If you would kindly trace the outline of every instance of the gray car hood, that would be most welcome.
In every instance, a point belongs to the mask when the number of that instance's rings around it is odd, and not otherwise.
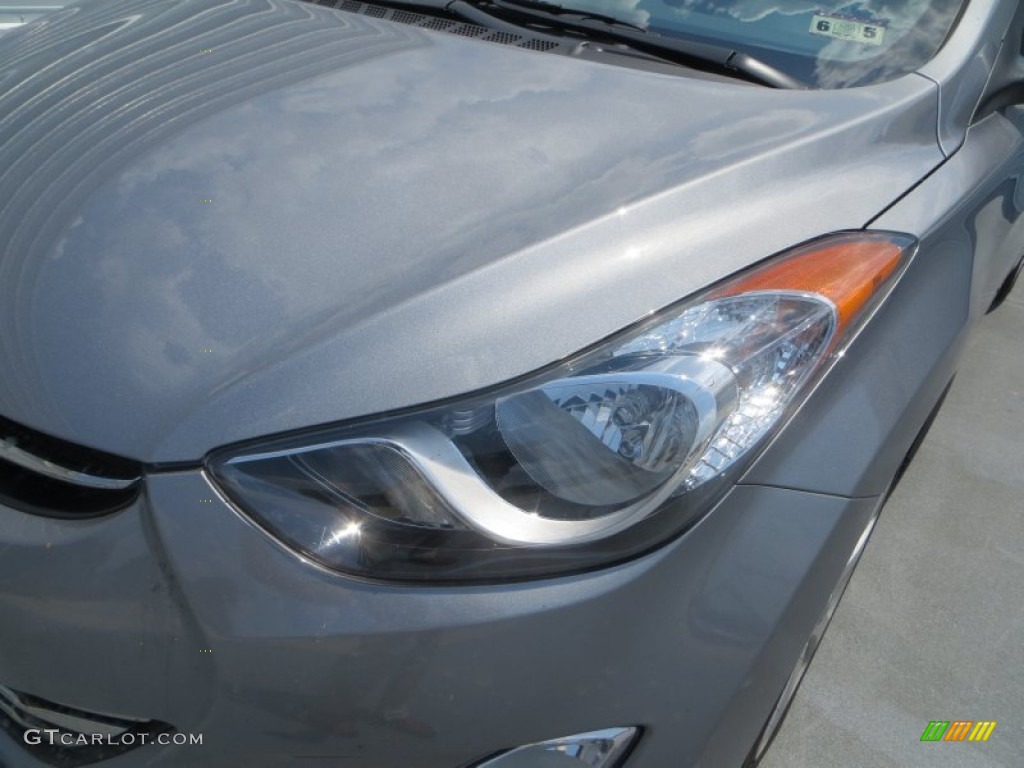
[[[863,225],[943,159],[935,140],[935,86],[916,74],[882,86],[833,92],[786,92],[702,76],[653,73],[473,40],[285,0],[106,1],[67,10],[3,36],[0,56],[0,414],[52,435],[149,462],[191,461],[231,441],[413,405],[495,384],[564,357],[752,262],[817,235]]]

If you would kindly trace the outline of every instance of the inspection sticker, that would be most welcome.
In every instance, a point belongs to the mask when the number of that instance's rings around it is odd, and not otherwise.
[[[882,45],[885,31],[884,22],[876,21],[862,21],[845,17],[816,14],[812,17],[810,33],[865,44],[878,46]]]

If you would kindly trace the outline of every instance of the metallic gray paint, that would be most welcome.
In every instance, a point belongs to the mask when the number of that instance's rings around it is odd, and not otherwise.
[[[222,504],[197,471],[149,474],[141,501],[114,516],[88,521],[52,521],[0,507],[0,684],[87,709],[162,720],[208,735],[202,751],[142,750],[118,758],[119,765],[279,766],[297,754],[309,765],[350,762],[364,768],[454,768],[509,746],[612,725],[637,723],[648,729],[633,762],[643,768],[737,766],[768,716],[882,492],[955,367],[957,352],[1002,268],[1023,244],[1021,110],[1009,109],[966,127],[962,147],[943,163],[936,86],[918,74],[877,88],[795,94],[633,71],[435,35],[280,0],[198,1],[205,13],[192,17],[181,3],[110,1],[7,34],[0,51],[0,414],[71,439],[148,460],[195,459],[218,443],[443,397],[527,373],[760,258],[827,231],[870,224],[918,235],[922,248],[888,301],[741,483],[696,528],[649,556],[600,572],[510,586],[417,588],[356,582],[307,564]],[[975,103],[988,77],[931,74],[937,83],[956,82]],[[399,704],[430,729],[415,737],[388,715]],[[18,747],[0,735],[0,762],[33,767]],[[212,47],[223,55],[215,69],[195,51]],[[129,7],[143,10],[130,24],[120,24]],[[81,50],[79,32],[100,40]]]
[[[867,90],[793,93],[618,68],[436,34],[283,0],[164,2],[116,0],[75,9],[13,34],[0,52],[4,80],[0,191],[0,323],[0,362],[12,372],[0,382],[0,414],[67,439],[150,462],[190,460],[225,442],[422,403],[498,383],[562,358],[655,310],[778,250],[831,230],[860,227],[943,159],[928,125],[936,121],[935,87],[917,75]]]
[[[39,18],[45,14],[59,9],[64,6],[64,2],[53,2],[49,0],[20,0],[20,2],[13,3],[7,2],[0,2],[0,34]]]
[[[165,720],[183,731],[205,733],[204,746],[143,750],[118,758],[121,765],[281,766],[296,755],[346,757],[363,768],[452,768],[507,747],[628,720],[650,726],[634,760],[646,768],[736,764],[768,712],[800,648],[872,509],[873,502],[755,487],[736,488],[705,521],[672,545],[629,564],[582,576],[509,586],[431,588],[372,585],[316,569],[277,544],[221,503],[202,503],[212,494],[199,472],[154,475],[148,480],[147,504],[85,526],[3,510],[5,570],[20,574],[0,592],[5,631],[0,636],[0,673],[6,685],[81,708]],[[387,715],[402,705],[434,735],[411,735]],[[19,768],[32,765],[0,734],[0,758]],[[19,521],[20,536],[10,539],[11,521]],[[591,654],[596,640],[611,653]],[[52,568],[55,558],[79,567]]]
[[[1024,109],[1014,107],[1004,114],[994,113],[970,128],[964,147],[902,200],[870,224],[874,228],[913,232],[921,238],[919,254],[889,301],[814,396],[778,436],[779,450],[769,450],[746,474],[742,481],[856,496],[882,494],[917,432],[955,371],[959,353],[971,323],[987,310],[1002,281],[1024,255],[1024,198],[1018,193],[1024,178]],[[844,435],[841,443],[822,451],[828,435]]]
[[[972,0],[964,9],[962,17],[946,44],[934,58],[919,70],[920,74],[936,82],[940,89],[938,128],[939,143],[945,154],[951,155],[960,147],[992,72],[997,55],[1013,19],[1016,4],[999,0]],[[1016,46],[1015,42],[1011,40],[1009,46]]]
[[[910,195],[874,222],[873,226],[923,232],[943,228],[972,265],[970,311],[973,320],[984,313],[1003,280],[1024,253],[1024,154],[1024,105],[989,115],[971,127],[968,141],[962,150],[927,179]]]

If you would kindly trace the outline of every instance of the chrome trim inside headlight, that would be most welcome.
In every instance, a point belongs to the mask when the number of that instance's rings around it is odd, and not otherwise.
[[[698,520],[793,410],[899,273],[915,241],[902,235],[852,232],[804,246],[653,317],[564,363],[515,384],[437,405],[289,438],[217,452],[207,461],[208,476],[243,515],[300,554],[328,568],[371,578],[458,581],[529,578],[606,565],[648,551]]]

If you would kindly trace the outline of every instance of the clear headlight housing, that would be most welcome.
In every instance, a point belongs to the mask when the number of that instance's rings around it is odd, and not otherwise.
[[[225,450],[210,457],[208,472],[230,501],[275,538],[322,566],[365,577],[411,581],[467,581],[523,579],[600,567],[649,551],[698,521],[798,404],[900,273],[915,243],[910,237],[885,233],[851,233],[833,236],[788,252],[695,298],[672,307],[567,362],[522,383],[444,405],[270,442],[254,450]]]

